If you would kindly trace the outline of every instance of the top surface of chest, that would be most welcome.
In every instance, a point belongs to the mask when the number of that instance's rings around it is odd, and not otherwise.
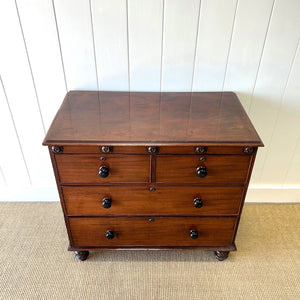
[[[181,92],[167,92],[163,93],[155,92],[110,92],[88,91],[71,91],[66,96],[44,140],[43,145],[59,144],[64,145],[105,145],[166,145],[175,144],[190,145],[194,144],[211,145],[240,145],[259,146],[263,145],[260,139],[243,108],[235,94],[231,92],[197,92],[193,93]]]

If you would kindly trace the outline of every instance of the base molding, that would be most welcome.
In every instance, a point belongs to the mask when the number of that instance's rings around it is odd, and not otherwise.
[[[68,248],[68,251],[93,251],[114,250],[137,250],[152,251],[152,250],[156,251],[163,250],[188,250],[209,251],[236,251],[237,249],[235,244],[231,244],[233,245],[225,246],[116,246],[112,247],[102,246],[104,247],[98,246],[100,247],[94,246],[71,246],[71,244]]]
[[[272,187],[260,186],[262,187],[253,186],[249,186],[245,202],[248,203],[300,203],[300,186],[290,187],[270,186]]]

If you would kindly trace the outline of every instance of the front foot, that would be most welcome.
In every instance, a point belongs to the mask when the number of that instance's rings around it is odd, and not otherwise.
[[[219,261],[223,261],[223,260],[227,259],[228,255],[229,255],[229,251],[215,251],[215,255],[216,257]]]
[[[75,257],[80,260],[82,261],[86,260],[89,255],[89,251],[75,251]]]

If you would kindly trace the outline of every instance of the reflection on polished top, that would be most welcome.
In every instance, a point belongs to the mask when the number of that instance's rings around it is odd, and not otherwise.
[[[182,92],[115,92],[81,91],[71,91],[66,96],[44,140],[44,145],[58,144],[62,145],[91,144],[100,144],[149,145],[161,145],[173,143],[180,144],[192,144],[211,145],[218,144],[231,145],[244,144],[256,146],[263,146],[259,137],[235,94],[231,92],[196,92],[192,93]]]

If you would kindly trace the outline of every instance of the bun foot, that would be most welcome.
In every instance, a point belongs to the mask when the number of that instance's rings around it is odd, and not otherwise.
[[[80,260],[82,261],[86,260],[89,255],[89,251],[75,251],[75,257]]]
[[[228,255],[229,255],[229,251],[215,251],[215,255],[216,257],[219,261],[223,261],[223,260],[227,259]]]

